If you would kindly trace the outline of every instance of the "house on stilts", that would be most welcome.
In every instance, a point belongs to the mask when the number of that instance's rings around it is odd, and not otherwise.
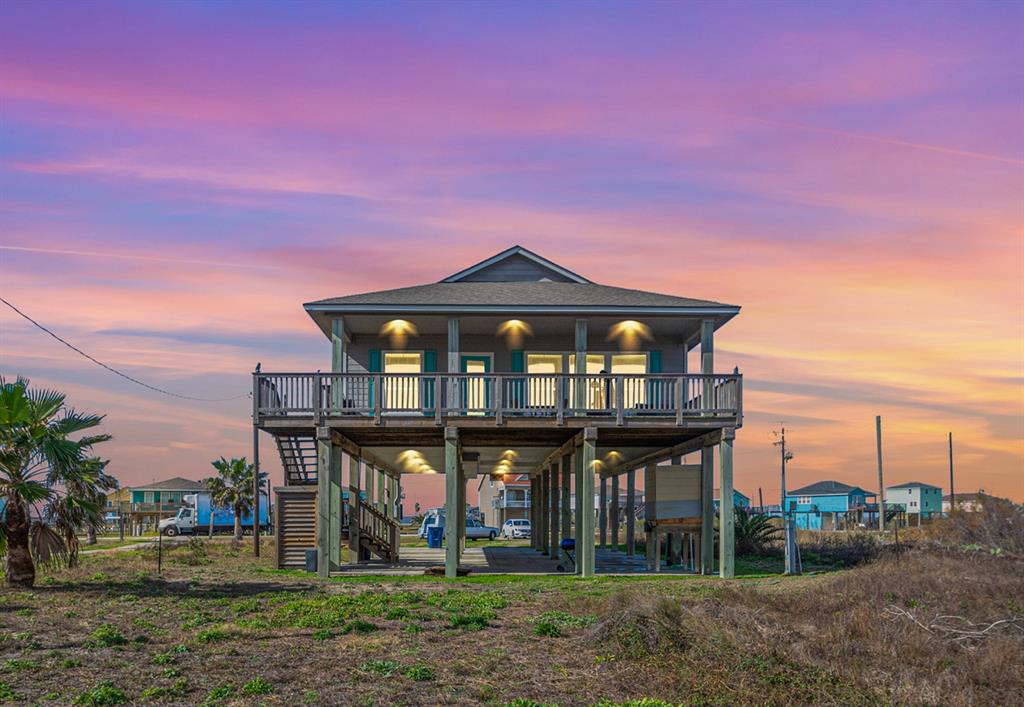
[[[718,458],[718,496],[733,499],[733,448],[736,429],[742,425],[742,379],[738,371],[720,373],[714,367],[715,332],[739,312],[738,306],[599,284],[517,245],[432,284],[319,300],[303,306],[331,344],[330,372],[253,373],[253,425],[275,438],[285,471],[284,486],[277,488],[277,562],[280,567],[303,567],[305,550],[316,548],[320,576],[344,569],[342,563],[399,563],[398,507],[403,474],[443,473],[446,497],[445,575],[455,577],[464,548],[466,485],[481,474],[528,475],[533,548],[539,556],[558,557],[562,537],[576,538],[576,573],[590,577],[600,568],[596,548],[609,542],[618,550],[619,525],[606,519],[625,517],[625,547],[630,552],[644,515],[631,506],[638,490],[636,476],[660,469],[658,503],[648,498],[647,535],[684,544],[695,571],[714,573],[715,462]],[[723,577],[734,576],[732,508],[721,510],[718,570]],[[690,480],[686,504],[668,504],[676,468]]]

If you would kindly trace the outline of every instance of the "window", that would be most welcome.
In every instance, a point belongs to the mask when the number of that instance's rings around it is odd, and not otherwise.
[[[625,354],[615,353],[588,353],[586,357],[586,374],[596,376],[604,372],[612,376],[619,374],[627,375],[648,373],[648,353],[642,352]],[[526,353],[526,373],[539,375],[572,374],[576,372],[576,353]],[[584,402],[587,408],[601,410],[613,407],[615,403],[615,381],[595,378],[587,381]],[[557,383],[555,378],[540,378],[528,380],[528,405],[553,407],[557,404],[556,389]],[[624,385],[623,397],[624,407],[628,409],[647,402],[647,385],[642,380],[627,380]],[[570,380],[567,392],[567,403],[571,406],[575,404],[575,381]]]
[[[632,354],[611,354],[610,369],[611,374],[645,374],[648,368],[647,353],[634,353]],[[624,407],[628,409],[646,403],[647,397],[647,386],[644,381],[635,379],[625,379],[623,395]]]
[[[555,378],[530,378],[527,382],[527,404],[533,406],[555,407],[557,403],[557,382]],[[526,356],[526,369],[529,374],[549,375],[560,374],[564,372],[564,359],[562,354],[533,353]]]
[[[796,502],[800,505],[810,505],[812,501],[810,496],[799,496]]]
[[[383,372],[391,374],[408,374],[397,378],[387,380],[383,398],[384,408],[395,410],[418,410],[420,406],[420,380],[417,375],[423,372],[422,352],[384,352],[383,357]]]

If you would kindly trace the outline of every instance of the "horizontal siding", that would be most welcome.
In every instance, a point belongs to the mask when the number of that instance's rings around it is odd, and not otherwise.
[[[305,550],[316,548],[316,491],[298,491],[278,492],[278,568],[301,569],[305,567]]]

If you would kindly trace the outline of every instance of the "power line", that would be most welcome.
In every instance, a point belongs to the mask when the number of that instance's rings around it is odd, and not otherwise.
[[[158,393],[185,400],[204,402],[226,402],[249,397],[250,393],[224,398],[208,398],[188,396],[172,392],[146,383],[124,373],[98,360],[67,341],[23,312],[4,298],[0,297],[0,301],[33,325],[75,352],[104,369],[131,382]]]

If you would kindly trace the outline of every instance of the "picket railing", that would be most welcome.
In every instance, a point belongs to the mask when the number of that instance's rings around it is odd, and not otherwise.
[[[493,417],[498,425],[510,417],[553,418],[561,422],[567,417],[591,417],[612,418],[620,425],[628,418],[661,417],[675,418],[679,425],[697,417],[742,417],[742,376],[738,374],[547,374],[495,373],[478,374],[458,373],[393,374],[375,373],[255,373],[254,378],[254,412],[257,422],[264,417],[312,417],[316,419],[339,417],[427,416],[440,422],[447,417]]]

